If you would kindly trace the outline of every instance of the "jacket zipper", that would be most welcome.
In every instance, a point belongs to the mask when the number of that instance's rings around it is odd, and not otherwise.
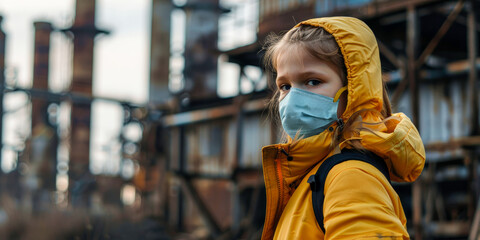
[[[283,197],[284,199],[283,192],[284,187],[283,184],[283,175],[281,169],[281,161],[280,157],[275,159],[276,165],[277,185],[277,186],[279,193],[279,200],[277,204],[277,207],[275,215],[275,229],[278,222],[279,216],[280,218],[281,207],[283,204]],[[283,148],[278,149],[281,150],[279,149],[283,150]]]

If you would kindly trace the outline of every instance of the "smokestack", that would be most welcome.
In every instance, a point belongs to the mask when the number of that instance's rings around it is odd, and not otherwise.
[[[94,41],[94,37],[98,32],[94,25],[95,19],[95,0],[77,0],[76,5],[76,15],[73,27],[70,29],[74,36],[74,46],[73,67],[72,92],[88,95],[92,94],[93,59]]]
[[[53,29],[51,24],[47,22],[34,22],[35,31],[34,50],[33,88],[40,90],[48,91],[49,62],[50,39],[50,35]],[[40,124],[45,124],[48,104],[47,99],[36,98],[32,100],[32,130],[36,126]]]
[[[32,138],[30,161],[36,170],[35,176],[39,178],[41,185],[40,187],[46,190],[52,191],[56,189],[56,175],[57,143],[56,131],[48,124],[48,107],[51,102],[45,98],[32,98]],[[49,65],[50,37],[53,29],[51,24],[47,22],[35,22],[34,53],[33,76],[33,88],[37,90],[48,91]],[[40,141],[47,145],[39,145],[34,143]]]
[[[171,25],[170,17],[173,6],[170,0],[152,0],[152,20],[151,37],[150,82],[149,95],[150,103],[157,104],[165,103],[170,99],[170,94],[168,85],[169,79],[170,40],[170,23]]]
[[[217,64],[219,52],[217,47],[218,35],[218,22],[221,11],[219,4],[219,0],[189,0],[184,8],[186,13],[185,52],[185,68],[184,72],[185,78],[185,91],[188,95],[190,102],[205,100],[211,100],[217,98]]]
[[[72,32],[73,36],[73,72],[71,90],[73,93],[88,96],[92,95],[93,60],[94,46],[94,39],[97,34],[105,31],[98,30],[95,26],[95,0],[76,0],[76,14],[74,24],[68,31]],[[69,169],[70,189],[75,185],[81,189],[89,189],[85,185],[91,183],[91,175],[89,169],[90,147],[91,109],[91,103],[87,101],[85,102],[79,102],[73,101],[71,111],[71,140]],[[84,205],[88,204],[88,192],[72,192],[71,196],[73,205]]]

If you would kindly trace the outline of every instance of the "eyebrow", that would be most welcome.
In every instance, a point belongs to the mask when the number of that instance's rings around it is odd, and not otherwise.
[[[307,78],[313,76],[317,76],[321,78],[323,78],[329,76],[323,71],[307,71],[299,74],[300,78]],[[286,81],[285,77],[283,76],[278,75],[278,72],[275,81]]]

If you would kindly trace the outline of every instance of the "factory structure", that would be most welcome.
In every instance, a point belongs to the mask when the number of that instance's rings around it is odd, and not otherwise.
[[[382,61],[383,79],[387,84],[394,112],[405,112],[418,128],[426,149],[427,156],[425,170],[415,183],[392,183],[401,199],[407,218],[407,227],[412,239],[480,239],[480,121],[479,117],[480,23],[480,0],[256,0],[237,1],[219,0],[187,0],[180,6],[170,0],[151,0],[151,29],[149,102],[143,105],[109,99],[100,99],[118,103],[124,110],[124,127],[137,123],[142,129],[142,138],[136,143],[120,136],[123,157],[135,165],[135,172],[132,177],[92,174],[90,169],[91,104],[98,99],[92,95],[93,52],[96,36],[110,33],[95,26],[95,0],[77,0],[75,20],[69,28],[59,29],[48,22],[35,22],[35,38],[32,88],[10,87],[5,81],[5,41],[9,34],[0,28],[0,109],[3,115],[3,97],[14,92],[25,92],[31,100],[31,134],[22,149],[18,149],[17,168],[8,173],[0,172],[0,209],[5,208],[6,198],[28,214],[40,216],[53,210],[68,211],[79,209],[106,216],[128,215],[132,217],[153,219],[162,229],[165,239],[261,239],[266,201],[261,159],[261,147],[281,141],[280,127],[271,123],[266,105],[273,92],[269,87],[275,80],[262,68],[262,45],[271,32],[278,34],[309,18],[340,15],[360,18],[368,24],[376,35]],[[60,93],[49,91],[49,53],[51,32],[61,32],[72,43],[72,73],[69,91]],[[255,40],[220,49],[223,31],[244,27],[249,25],[255,32]],[[61,132],[56,116],[59,106],[68,105],[70,115],[65,134]],[[230,81],[237,92],[226,97],[219,93],[219,85]],[[234,66],[237,73],[233,79],[225,79],[221,69],[226,65]],[[122,201],[122,194],[133,186],[134,200],[128,204]],[[171,34],[180,27],[185,36],[180,45]],[[255,19],[248,15],[242,4],[254,5]],[[59,175],[67,177],[68,187],[59,188]],[[174,13],[183,17],[185,25],[175,25]],[[58,149],[68,147],[67,161]],[[182,59],[179,67],[171,62]],[[0,116],[0,137],[3,124]],[[0,238],[4,236],[0,225]]]

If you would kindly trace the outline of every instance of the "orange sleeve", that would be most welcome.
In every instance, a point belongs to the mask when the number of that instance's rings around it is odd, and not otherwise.
[[[406,220],[400,200],[393,188],[380,171],[373,166],[367,163],[359,161],[348,161],[339,164],[330,171],[325,184],[324,217],[325,235],[325,239],[409,239],[406,227]]]

